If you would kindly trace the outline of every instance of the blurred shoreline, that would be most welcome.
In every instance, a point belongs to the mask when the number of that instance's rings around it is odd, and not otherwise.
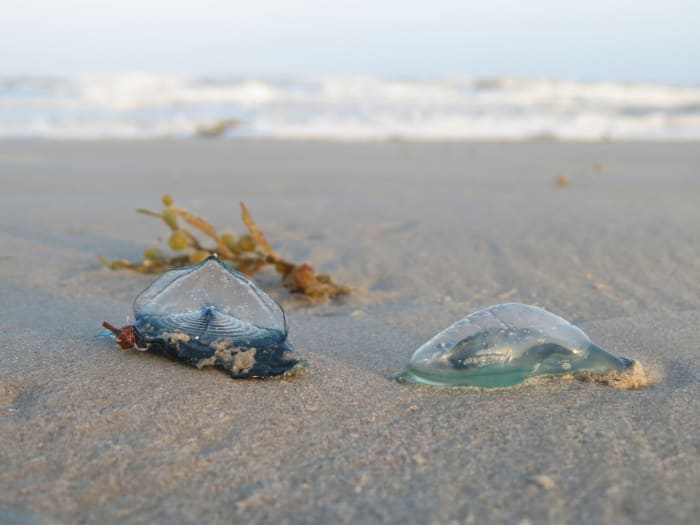
[[[700,140],[700,86],[505,78],[413,80],[358,76],[346,77],[333,76],[310,79],[271,79],[125,74],[121,75],[57,77],[0,76],[0,138],[101,139],[233,138],[257,138],[294,140],[389,141],[492,141],[549,140],[574,141],[677,141]]]

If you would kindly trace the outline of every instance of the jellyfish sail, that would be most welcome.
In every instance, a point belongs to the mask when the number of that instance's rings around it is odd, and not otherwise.
[[[134,302],[135,324],[118,329],[107,323],[102,324],[115,335],[118,345],[124,349],[135,348],[174,358],[196,367],[214,366],[225,369],[234,377],[266,377],[291,373],[300,363],[292,357],[293,348],[287,340],[288,331],[286,317],[280,305],[273,300],[245,276],[229,268],[214,255],[196,265],[167,272],[137,296]]]
[[[470,386],[490,388],[513,386],[534,377],[580,373],[591,377],[610,378],[633,370],[642,371],[637,362],[614,355],[592,342],[584,332],[564,319],[539,307],[516,303],[509,303],[490,307],[469,315],[437,334],[415,351],[400,378],[402,381],[441,386]]]

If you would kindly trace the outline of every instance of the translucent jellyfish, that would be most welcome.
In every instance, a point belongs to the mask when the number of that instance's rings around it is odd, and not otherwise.
[[[291,372],[300,363],[290,355],[294,348],[287,341],[287,321],[282,307],[262,291],[247,277],[229,268],[216,257],[212,256],[197,265],[167,272],[137,296],[134,303],[135,324],[118,329],[108,323],[103,324],[115,337],[118,345],[124,349],[134,348],[174,358],[196,367],[215,366],[227,370],[233,377],[242,378],[275,376]]]
[[[642,386],[641,382],[629,381],[624,385],[623,376],[642,374],[641,366],[635,361],[613,355],[591,341],[585,333],[564,319],[541,308],[523,304],[509,303],[490,307],[467,316],[436,335],[423,345],[414,353],[400,378],[404,381],[441,386],[505,387],[515,385],[537,376],[577,374],[617,386],[635,387]]]

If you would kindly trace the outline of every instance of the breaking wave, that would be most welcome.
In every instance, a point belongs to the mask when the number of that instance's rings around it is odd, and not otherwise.
[[[469,79],[407,80],[365,77],[327,77],[312,79],[278,79],[214,78],[131,74],[108,76],[83,76],[67,78],[0,77],[0,138],[36,137],[58,139],[94,139],[109,138],[142,139],[169,137],[255,137],[295,139],[368,140],[404,139],[415,140],[503,139],[514,140],[548,137],[564,140],[700,140],[700,86],[680,86],[603,82],[593,83],[507,78],[488,80]]]

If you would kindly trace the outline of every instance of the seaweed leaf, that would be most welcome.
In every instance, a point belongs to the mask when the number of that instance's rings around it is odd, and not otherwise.
[[[242,201],[240,204],[242,220],[250,232],[258,248],[262,250],[264,253],[272,257],[279,258],[269,243],[262,231],[258,227],[254,221],[247,206]]]
[[[183,209],[174,206],[169,208],[175,214],[211,238],[218,241],[218,235],[214,226],[204,219]]]
[[[162,217],[161,213],[155,212],[154,211],[142,208],[139,208],[135,210],[138,213],[154,217],[162,218]]]

